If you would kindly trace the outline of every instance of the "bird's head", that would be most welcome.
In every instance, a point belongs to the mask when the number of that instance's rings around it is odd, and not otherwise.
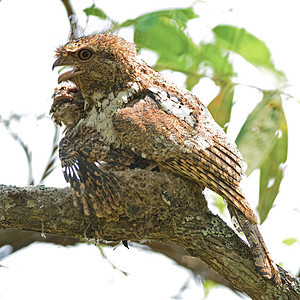
[[[74,40],[59,48],[56,52],[56,60],[53,65],[53,69],[58,66],[64,66],[72,68],[59,76],[58,82],[67,81],[73,81],[80,90],[84,96],[91,96],[95,92],[107,93],[121,89],[123,85],[130,81],[134,81],[134,66],[138,60],[134,45],[117,36],[106,34],[95,34]]]
[[[74,84],[66,84],[56,88],[52,97],[53,101],[50,111],[51,118],[53,119],[54,123],[59,126],[66,125],[65,131],[68,132],[76,126],[80,119],[85,118],[86,112],[84,109],[84,100],[82,94]]]

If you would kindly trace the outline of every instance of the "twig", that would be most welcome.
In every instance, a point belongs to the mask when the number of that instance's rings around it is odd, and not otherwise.
[[[28,185],[34,185],[34,181],[32,169],[32,152],[19,135],[11,129],[11,125],[10,127],[12,121],[20,121],[22,117],[25,117],[23,115],[11,114],[8,119],[3,119],[0,115],[0,123],[2,123],[5,127],[12,138],[21,146],[25,153],[28,165]]]
[[[69,0],[61,0],[67,12],[69,22],[70,26],[70,40],[72,40],[78,37],[78,24],[76,15],[73,9]]]
[[[59,135],[59,129],[55,124],[55,130],[52,145],[52,150],[48,161],[45,169],[42,175],[40,182],[41,185],[46,178],[46,177],[50,175],[54,169],[55,169],[54,164],[57,159],[57,155],[56,154],[58,149]]]

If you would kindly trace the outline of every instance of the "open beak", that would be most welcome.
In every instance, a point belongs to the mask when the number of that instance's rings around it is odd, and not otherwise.
[[[79,68],[75,68],[75,69],[67,71],[62,74],[58,77],[58,84],[64,81],[67,81],[74,77],[83,73],[83,71]],[[64,58],[60,57],[54,62],[53,66],[52,64],[52,69],[53,71],[55,67],[60,66],[66,66]]]

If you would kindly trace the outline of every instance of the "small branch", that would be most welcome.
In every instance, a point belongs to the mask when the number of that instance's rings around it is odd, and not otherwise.
[[[13,229],[7,229],[5,230],[0,230],[0,250],[2,246],[8,245],[12,247],[10,253],[20,250],[35,242],[43,242],[66,246],[69,245],[75,245],[82,242],[81,240],[62,236],[55,235],[51,235],[47,234],[47,238],[43,237],[40,232],[27,231],[23,230]]]
[[[78,25],[76,15],[73,9],[69,0],[61,0],[67,12],[69,22],[70,26],[70,40],[72,40],[76,38],[78,38]]]
[[[216,272],[208,267],[205,263],[201,260],[195,257],[188,255],[182,248],[170,243],[158,242],[154,241],[150,241],[145,243],[146,246],[141,245],[142,249],[156,252],[164,255],[175,261],[178,264],[192,271],[195,276],[199,276],[203,280],[210,280],[215,282],[221,285],[223,285],[230,289],[235,293],[237,293],[236,288],[225,279]]]
[[[55,129],[54,133],[52,145],[52,150],[44,171],[41,177],[39,184],[42,184],[45,179],[52,173],[55,168],[54,165],[56,161],[58,156],[57,156],[59,140],[59,127],[55,125],[54,126]]]
[[[9,128],[7,128],[9,133],[14,140],[19,143],[20,147],[21,146],[25,153],[28,166],[28,185],[33,185],[35,184],[34,181],[32,167],[32,153],[28,146],[25,143],[18,134],[14,132]]]
[[[25,116],[15,114],[11,114],[8,119],[2,119],[1,114],[0,117],[0,123],[2,123],[7,130],[10,135],[22,148],[25,153],[28,166],[28,185],[34,185],[34,180],[32,170],[32,153],[30,149],[22,139],[16,132],[12,130],[11,126],[11,122],[14,121],[19,121]]]
[[[188,254],[199,258],[226,279],[239,290],[247,294],[253,299],[300,299],[300,284],[295,277],[280,269],[283,286],[276,286],[273,281],[262,278],[256,271],[249,248],[219,217],[212,214],[208,209],[200,187],[190,182],[165,173],[159,173],[142,170],[133,170],[125,172],[114,172],[121,185],[121,205],[119,209],[109,216],[98,219],[92,216],[88,218],[84,217],[82,211],[73,207],[71,193],[68,188],[63,189],[39,187],[19,188],[14,187],[0,186],[0,227],[25,229],[65,236],[78,238],[83,237],[99,239],[109,241],[130,240],[138,242],[148,240],[161,241],[178,245]]]

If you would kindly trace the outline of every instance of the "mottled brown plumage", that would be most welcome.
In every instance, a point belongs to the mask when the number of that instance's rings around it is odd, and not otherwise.
[[[74,197],[74,204],[77,208],[79,199],[82,202],[85,215],[90,215],[89,202],[99,218],[105,214],[110,214],[118,205],[119,186],[111,171],[132,169],[137,167],[144,169],[157,169],[157,165],[138,156],[130,150],[118,149],[110,149],[109,145],[105,142],[94,128],[85,126],[85,124],[78,124],[81,119],[85,117],[87,113],[84,109],[84,100],[78,88],[73,84],[64,84],[55,89],[53,96],[53,103],[51,107],[50,112],[55,124],[60,126],[65,125],[65,136],[61,141],[59,147],[59,152],[66,181],[71,185]],[[83,189],[86,193],[81,193]]]
[[[76,124],[60,145],[60,156],[67,180],[71,183],[76,197],[82,199],[86,211],[90,203],[96,211],[97,216],[101,216],[101,205],[109,212],[118,204],[116,183],[107,172],[98,170],[95,161],[106,161],[112,152],[125,158],[135,157],[131,162],[137,159],[142,159],[150,164],[155,162],[160,169],[165,169],[206,186],[221,195],[227,201],[230,212],[244,232],[249,242],[257,268],[264,277],[271,278],[275,275],[279,281],[277,269],[270,256],[257,227],[257,220],[239,186],[243,173],[241,156],[234,144],[228,140],[224,132],[215,122],[206,108],[199,99],[188,91],[179,88],[165,80],[162,75],[151,68],[136,55],[135,46],[116,36],[97,34],[75,40],[57,50],[57,59],[53,66],[69,66],[73,69],[61,75],[58,82],[69,80],[76,84],[84,100],[84,111],[80,120],[73,120]],[[110,194],[106,206],[103,194],[108,189]]]
[[[81,93],[77,87],[73,84],[69,84],[67,85],[63,85],[55,89],[54,93],[52,97],[53,99],[53,103],[49,112],[55,123],[59,126],[65,125],[65,132],[69,132],[71,130],[76,126],[80,119],[84,118],[86,116],[86,112],[84,109],[84,100]]]

